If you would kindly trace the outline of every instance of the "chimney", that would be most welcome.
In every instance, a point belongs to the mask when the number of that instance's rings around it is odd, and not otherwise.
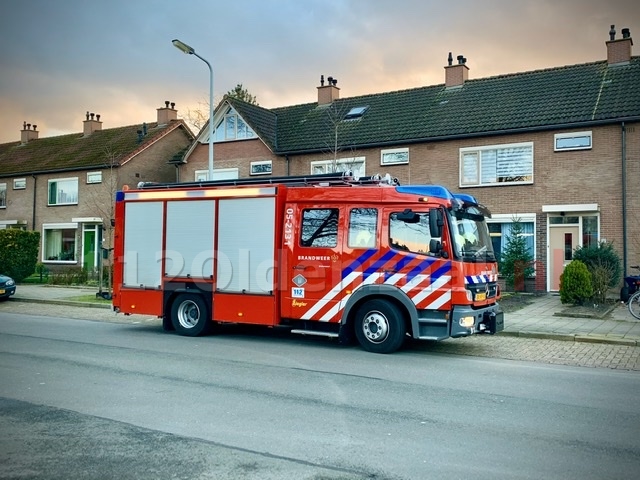
[[[165,107],[157,108],[157,121],[158,125],[167,125],[170,121],[177,120],[177,110],[175,110],[175,103],[170,102],[165,100]]]
[[[609,32],[610,40],[606,42],[607,48],[607,61],[609,66],[629,63],[632,55],[631,48],[633,44],[630,34],[629,28],[623,28],[621,32],[623,38],[615,40],[616,31],[615,30],[615,25],[611,25],[611,28]]]
[[[320,80],[321,85],[318,87],[318,106],[323,105],[330,104],[334,101],[339,99],[339,88],[335,85],[337,85],[337,80],[331,76],[327,77],[327,86],[325,83],[324,75],[321,75]]]
[[[26,144],[32,140],[38,139],[38,135],[39,133],[36,129],[38,125],[32,125],[25,122],[23,124],[23,128],[21,131],[21,144]],[[33,127],[33,129],[30,128]]]
[[[448,60],[448,64],[445,68],[445,87],[448,88],[462,87],[467,79],[468,81],[468,73],[469,69],[466,65],[466,58],[462,55],[458,55],[457,58],[458,64],[453,65],[453,60],[452,53],[449,51]]]
[[[86,111],[86,119],[83,123],[83,133],[85,137],[90,136],[93,132],[102,130],[102,122],[100,122],[100,116],[93,113]]]

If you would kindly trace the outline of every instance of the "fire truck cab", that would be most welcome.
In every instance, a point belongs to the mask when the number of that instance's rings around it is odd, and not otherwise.
[[[470,195],[452,193],[444,187],[435,185],[400,185],[393,178],[376,176],[357,179],[347,173],[296,177],[179,184],[148,184],[116,194],[114,289],[113,308],[124,314],[143,313],[163,317],[163,327],[191,337],[210,332],[226,322],[286,327],[295,333],[336,337],[345,342],[356,339],[365,350],[388,354],[400,348],[407,337],[424,340],[439,340],[481,333],[493,334],[503,329],[503,313],[500,307],[497,264],[485,219],[490,213]]]

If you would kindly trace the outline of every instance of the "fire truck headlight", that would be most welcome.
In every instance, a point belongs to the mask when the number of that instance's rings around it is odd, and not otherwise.
[[[473,327],[475,322],[475,318],[472,316],[464,316],[466,317],[461,317],[459,321],[460,326],[467,328]]]

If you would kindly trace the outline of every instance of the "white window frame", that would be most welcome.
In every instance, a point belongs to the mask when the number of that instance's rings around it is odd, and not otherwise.
[[[397,148],[395,149],[389,149],[381,150],[381,154],[380,165],[386,166],[390,165],[409,164],[409,148]],[[402,157],[407,157],[403,159]]]
[[[77,205],[78,203],[79,194],[78,177],[69,177],[67,178],[62,178],[52,179],[48,180],[47,197],[48,206],[73,205]],[[75,181],[75,189],[76,187],[75,196],[75,201],[67,202],[60,202],[56,201],[56,203],[50,203],[50,191],[52,183],[69,182],[70,181]],[[56,195],[57,198],[57,192]]]
[[[42,263],[68,264],[78,264],[78,224],[74,222],[75,223],[57,223],[43,224],[42,227],[41,251]],[[46,257],[46,242],[47,238],[46,231],[49,230],[75,230],[74,238],[75,260],[48,260]]]
[[[518,143],[459,148],[459,188],[494,186],[506,186],[528,184],[534,184],[534,147],[533,142],[524,142]],[[530,160],[530,172],[526,176],[530,176],[530,180],[503,182],[496,181],[492,182],[482,182],[483,167],[482,163],[483,152],[496,151],[496,178],[497,180],[498,159],[500,150],[517,149],[525,149],[529,148],[531,153]],[[471,165],[473,161],[476,165]]]
[[[592,131],[583,131],[579,132],[562,133],[554,134],[554,151],[558,152],[559,151],[587,150],[591,149],[593,144]],[[586,146],[568,146],[566,147],[558,146],[558,142],[561,140],[573,138],[581,138],[584,137],[588,138],[589,144]]]
[[[239,168],[217,168],[213,170],[214,180],[220,180],[239,179]],[[194,178],[196,182],[201,181],[208,181],[208,169],[206,170],[196,170],[194,173]]]
[[[86,177],[86,183],[89,184],[93,184],[102,183],[102,171],[95,171],[91,172],[87,172]]]
[[[244,119],[232,108],[228,108],[215,126],[213,135],[214,137],[214,142],[234,141],[241,140],[249,140],[257,138],[257,135]],[[238,124],[241,120],[246,127],[246,136],[242,136],[238,137]],[[230,118],[233,118],[233,133],[228,135],[227,123]]]
[[[7,191],[7,184],[5,183],[0,183],[0,208],[5,209],[7,205],[6,197]]]
[[[15,178],[17,179],[13,179],[13,189],[16,190],[26,189],[26,178]]]
[[[250,175],[268,175],[272,174],[272,160],[267,160],[265,161],[254,161],[250,163]],[[268,171],[263,171],[265,166],[268,166]]]
[[[339,167],[339,171],[345,171],[344,169],[340,169],[341,166],[345,166],[347,170],[351,170],[356,177],[361,177],[365,175],[366,169],[366,157],[362,156],[363,157],[356,157],[344,158],[335,160],[335,164]],[[322,160],[318,161],[312,161],[310,164],[310,174],[332,173],[333,171],[334,160]],[[362,168],[356,171],[352,166],[357,163],[362,165]]]

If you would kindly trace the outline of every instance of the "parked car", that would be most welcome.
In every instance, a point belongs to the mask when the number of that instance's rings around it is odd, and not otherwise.
[[[3,300],[10,297],[10,296],[15,294],[16,290],[16,285],[13,279],[7,276],[0,274],[0,300]]]

